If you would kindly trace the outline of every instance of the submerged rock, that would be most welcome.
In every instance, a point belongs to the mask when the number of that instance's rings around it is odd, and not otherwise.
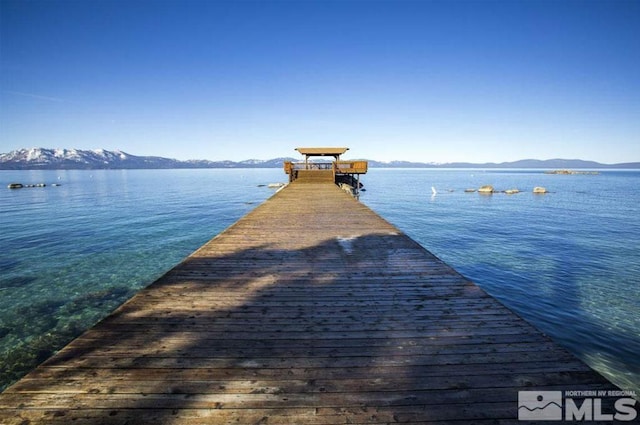
[[[29,188],[43,187],[47,187],[45,183],[27,184],[25,185],[21,183],[10,183],[8,186],[9,189]],[[59,185],[60,184],[56,185],[59,186]]]

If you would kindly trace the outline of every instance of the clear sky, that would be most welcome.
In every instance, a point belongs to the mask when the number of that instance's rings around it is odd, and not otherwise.
[[[326,1],[234,1],[112,0],[108,1],[0,0],[0,152],[32,147],[122,150],[131,154],[164,156],[180,159],[240,160],[296,156],[295,146],[350,146],[348,157],[387,160],[498,162],[522,159],[578,158],[609,163],[640,161],[640,1]]]

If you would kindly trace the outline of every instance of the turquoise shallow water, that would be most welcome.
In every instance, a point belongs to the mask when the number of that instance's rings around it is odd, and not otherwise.
[[[372,169],[363,179],[367,189],[359,199],[508,306],[622,387],[640,393],[640,239],[639,191],[640,171],[603,172],[598,175],[545,175],[542,171],[434,170]],[[203,244],[274,193],[262,185],[287,180],[281,169],[217,170],[0,171],[0,346],[0,389],[12,382]],[[518,188],[524,192],[515,195],[464,193],[464,189],[477,187],[488,183],[499,189]],[[8,182],[62,184],[58,187],[6,189]],[[533,186],[544,186],[552,192],[541,196],[531,193]]]

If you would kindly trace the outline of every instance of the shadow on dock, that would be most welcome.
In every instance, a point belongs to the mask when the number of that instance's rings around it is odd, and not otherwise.
[[[267,244],[225,255],[191,257],[36,370],[0,398],[0,418],[67,423],[186,423],[190,421],[214,423],[435,423],[455,420],[480,422],[511,421],[517,417],[517,391],[537,388],[592,389],[614,388],[604,380],[465,279],[403,235],[371,234],[348,240],[331,239],[314,246],[293,250],[273,249]]]

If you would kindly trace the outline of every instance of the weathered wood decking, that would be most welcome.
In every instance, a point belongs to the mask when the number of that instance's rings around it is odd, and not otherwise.
[[[517,423],[517,390],[614,389],[612,385],[387,222],[332,184],[298,182],[291,184],[191,255],[187,259],[0,396],[0,423],[159,424],[251,424],[434,423]]]

